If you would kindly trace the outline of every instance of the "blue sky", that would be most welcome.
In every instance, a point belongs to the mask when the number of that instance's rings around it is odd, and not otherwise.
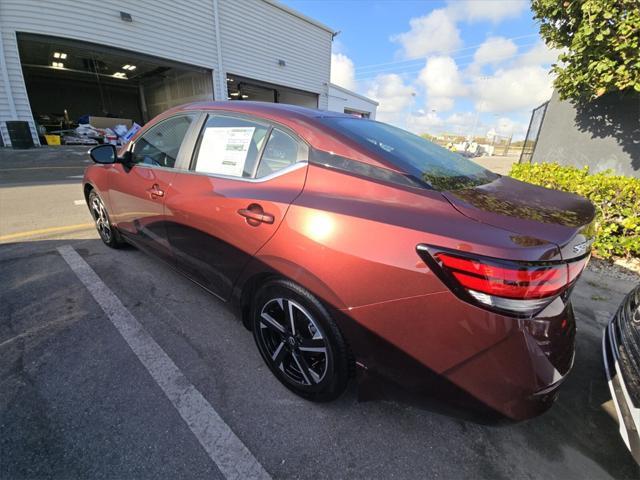
[[[531,109],[550,98],[552,79],[548,72],[557,55],[541,42],[527,0],[452,0],[446,1],[389,0],[377,1],[353,0],[284,0],[285,4],[341,32],[334,41],[332,59],[332,81],[380,101],[377,118],[419,133],[447,132],[467,134],[474,132],[481,136],[492,130],[502,134],[522,138],[526,131]]]

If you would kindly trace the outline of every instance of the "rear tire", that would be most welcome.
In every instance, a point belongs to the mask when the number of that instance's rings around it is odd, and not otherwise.
[[[346,388],[349,375],[349,358],[348,349],[342,334],[324,306],[310,293],[293,282],[286,280],[272,280],[263,285],[256,293],[252,307],[251,315],[254,338],[261,355],[269,368],[282,384],[298,395],[312,401],[323,402],[334,400],[342,394]]]
[[[104,244],[112,248],[119,248],[125,244],[116,228],[112,225],[106,208],[102,200],[95,190],[92,190],[89,195],[88,202],[90,211],[94,220],[98,232]]]

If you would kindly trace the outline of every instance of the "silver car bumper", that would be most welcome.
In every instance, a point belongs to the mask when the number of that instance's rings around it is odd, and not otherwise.
[[[640,409],[634,406],[630,396],[621,371],[620,365],[618,345],[618,340],[615,323],[617,316],[610,321],[604,331],[603,340],[603,350],[604,364],[609,387],[618,417],[620,428],[620,434],[635,460],[640,464]]]

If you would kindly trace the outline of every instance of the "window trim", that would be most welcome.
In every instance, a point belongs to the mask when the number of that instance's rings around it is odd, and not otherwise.
[[[277,122],[247,114],[225,110],[211,110],[207,111],[199,111],[202,114],[201,123],[197,131],[197,136],[192,148],[187,170],[180,172],[229,180],[242,181],[252,183],[261,183],[291,172],[308,165],[311,148],[308,143],[290,128]],[[200,145],[208,119],[213,116],[234,118],[253,122],[267,127],[268,129],[265,135],[265,140],[258,153],[258,160],[251,177],[241,177],[219,174],[208,172],[199,172],[195,170],[197,160],[196,155],[199,150]],[[298,144],[298,149],[296,162],[278,171],[260,178],[255,177],[261,161],[264,150],[274,128],[276,128],[291,136]]]
[[[309,162],[307,161],[300,161],[289,165],[289,166],[271,174],[260,178],[240,177],[203,172],[199,172],[192,170],[181,170],[180,173],[185,174],[201,176],[206,176],[212,178],[217,178],[225,180],[231,180],[252,183],[261,183],[266,182],[278,177],[308,166]]]
[[[309,162],[317,166],[329,169],[368,180],[398,187],[426,190],[434,190],[430,185],[411,175],[396,171],[388,168],[380,167],[322,150],[313,148],[311,151]]]
[[[264,140],[259,150],[257,155],[257,159],[250,177],[245,178],[256,178],[257,172],[261,163],[265,148],[269,141],[272,133],[274,129],[273,125],[269,125],[268,129],[265,135]]]
[[[134,141],[129,143],[126,150],[131,155],[133,155],[133,150],[139,141],[146,135],[151,132],[157,127],[166,122],[181,117],[194,117],[186,132],[183,138],[173,167],[169,167],[156,165],[130,162],[131,168],[136,167],[151,168],[169,171],[185,171],[184,158],[192,147],[192,138],[194,129],[202,119],[202,112],[194,111],[192,112],[181,112],[167,117],[155,123],[148,128]]]
[[[268,132],[268,135],[261,149],[258,161],[256,164],[255,170],[252,178],[257,178],[256,175],[263,160],[263,154],[274,130],[277,130],[291,138],[297,145],[296,160],[290,165],[294,165],[301,162],[309,162],[309,148],[305,142],[301,142],[298,136],[289,132],[288,130],[283,129],[278,126],[274,126],[272,125]],[[282,169],[273,173],[278,173],[279,171],[287,169],[288,167]],[[265,176],[266,177],[274,174],[270,174]]]

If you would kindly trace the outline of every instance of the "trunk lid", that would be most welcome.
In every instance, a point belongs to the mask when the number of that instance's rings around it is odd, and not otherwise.
[[[454,208],[470,219],[512,232],[523,237],[523,241],[544,241],[558,245],[563,259],[568,260],[582,256],[588,252],[594,236],[594,224],[595,210],[593,204],[583,197],[573,194],[545,188],[522,182],[506,176],[502,176],[491,182],[483,185],[455,190],[441,192]]]

